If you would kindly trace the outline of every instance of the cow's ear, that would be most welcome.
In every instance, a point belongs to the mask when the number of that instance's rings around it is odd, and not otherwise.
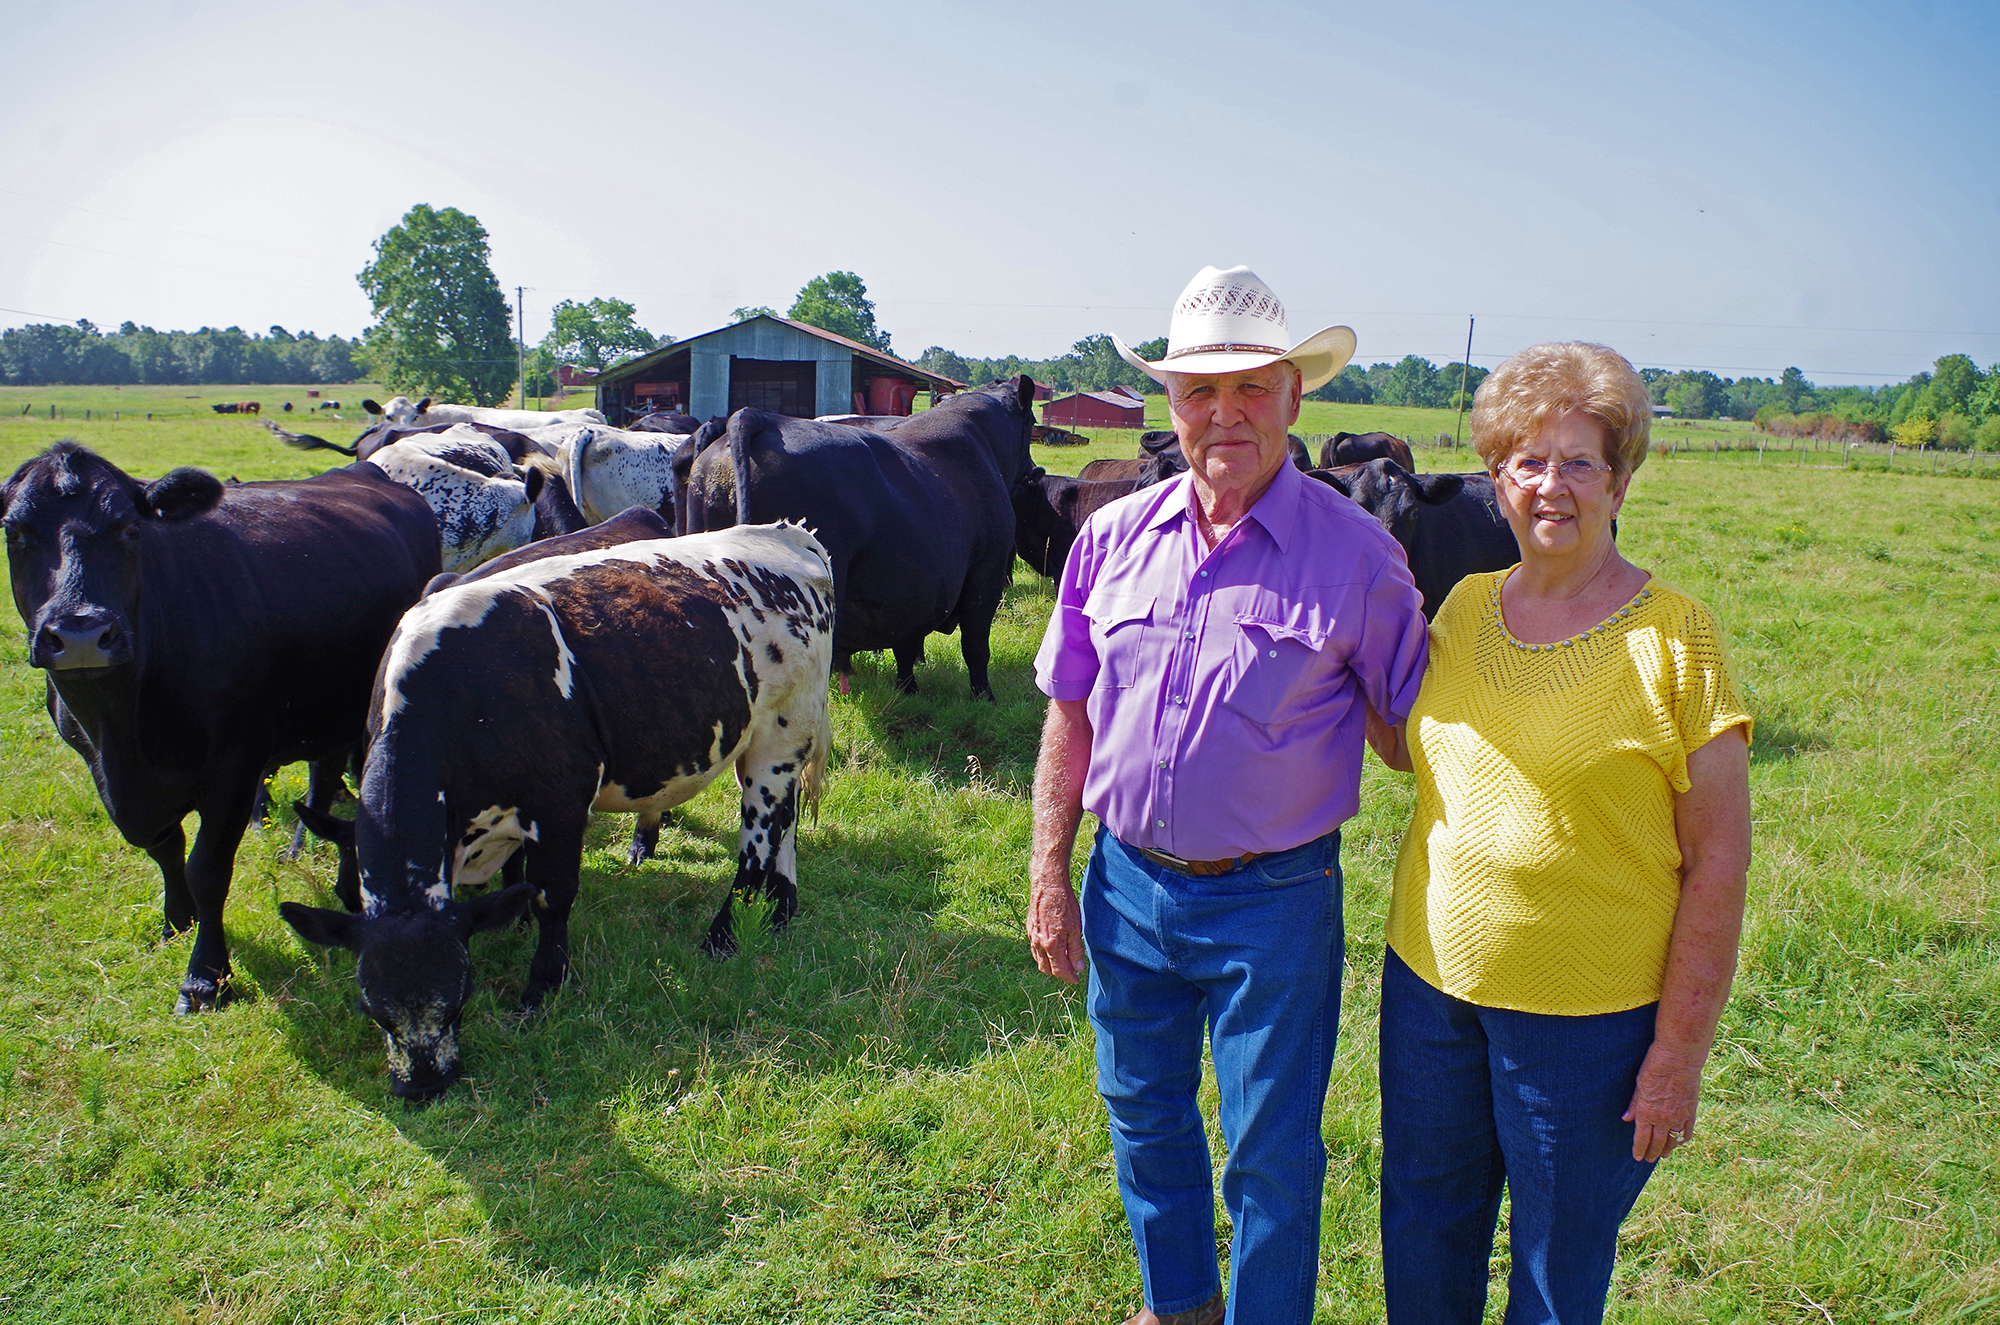
[[[315,808],[303,800],[294,800],[293,806],[300,821],[314,837],[345,847],[353,847],[355,840],[355,827],[353,821],[341,818]]]
[[[383,407],[376,401],[372,399],[365,399],[362,403],[364,409],[369,415],[380,416],[383,414]]]
[[[525,913],[538,894],[538,889],[530,883],[520,883],[495,894],[481,895],[461,905],[456,913],[460,936],[467,938],[476,933],[500,928]]]
[[[460,573],[444,572],[431,578],[426,584],[420,594],[419,601],[429,597],[433,593],[448,587],[462,577]]]
[[[425,396],[416,406],[416,412],[419,416],[428,411],[432,403],[433,398],[429,396]]]
[[[526,487],[526,501],[531,504],[537,500],[543,489],[545,481],[544,472],[537,466],[518,467],[522,475],[523,481]]]
[[[281,916],[304,941],[321,946],[345,948],[352,951],[359,951],[369,920],[365,915],[326,908],[313,907],[291,902],[282,902],[279,907]]]
[[[1462,475],[1453,472],[1409,476],[1410,485],[1424,504],[1439,505],[1449,501],[1460,493],[1463,487],[1464,479]]]
[[[1037,389],[1036,381],[1028,374],[1017,375],[1016,393],[1019,406],[1025,412],[1031,412]]]
[[[170,521],[185,520],[212,510],[222,501],[225,485],[213,475],[193,467],[182,467],[147,485],[144,490],[146,505],[156,517]]]

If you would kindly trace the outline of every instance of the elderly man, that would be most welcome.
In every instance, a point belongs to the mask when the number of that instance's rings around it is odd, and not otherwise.
[[[1281,303],[1247,267],[1199,272],[1175,305],[1165,358],[1149,364],[1118,342],[1121,356],[1165,384],[1189,473],[1111,504],[1088,521],[1071,552],[1037,663],[1037,683],[1050,698],[1037,770],[1028,934],[1040,969],[1073,984],[1089,964],[1089,1007],[1120,1188],[1141,1270],[1145,1306],[1126,1325],[1308,1322],[1313,1314],[1325,1156],[1320,1131],[1337,1029],[1343,950],[1338,826],[1356,811],[1366,715],[1398,723],[1413,704],[1427,657],[1426,621],[1400,549],[1376,522],[1333,489],[1307,479],[1287,462],[1287,435],[1305,392],[1329,380],[1353,353],[1353,332],[1337,326],[1292,343]],[[1225,1299],[1216,1262],[1210,1161],[1197,1099],[1204,1027],[1213,1053],[1228,1160],[1221,1187],[1232,1225],[1231,1290]],[[1069,873],[1075,837],[1084,808],[1100,821],[1078,902]]]

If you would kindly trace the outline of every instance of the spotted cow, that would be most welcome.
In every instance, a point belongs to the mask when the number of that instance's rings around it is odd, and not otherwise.
[[[285,902],[280,912],[305,940],[355,950],[362,1007],[386,1032],[391,1091],[408,1099],[431,1098],[460,1075],[456,1028],[472,986],[468,938],[533,908],[540,934],[521,1003],[534,1009],[568,972],[567,921],[577,894],[585,828],[591,811],[657,813],[690,798],[726,769],[735,769],[743,794],[735,880],[703,943],[718,956],[734,950],[731,914],[735,897],[768,896],[775,927],[796,912],[796,823],[800,805],[817,796],[831,739],[827,700],[835,603],[828,554],[797,524],[758,525],[675,539],[656,513],[631,509],[606,523],[507,554],[464,578],[443,577],[400,623],[379,668],[368,725],[371,739],[353,831],[363,908],[358,914]],[[460,901],[453,888],[487,881],[519,851],[526,882]]]
[[[365,462],[420,494],[438,518],[443,571],[463,573],[494,557],[538,539],[583,528],[586,522],[566,500],[542,501],[546,488],[564,481],[544,468],[548,460],[517,466],[501,444],[462,424],[441,433],[416,435],[376,451]]]

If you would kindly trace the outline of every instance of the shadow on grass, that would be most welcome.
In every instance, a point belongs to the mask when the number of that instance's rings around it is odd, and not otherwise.
[[[1787,762],[1801,755],[1823,751],[1831,748],[1831,741],[1822,733],[1803,729],[1793,724],[1781,713],[1758,716],[1750,755],[1752,766],[1759,766]]]
[[[283,1016],[290,1050],[327,1084],[384,1119],[468,1186],[501,1253],[574,1285],[629,1281],[720,1247],[745,1209],[806,1210],[817,1198],[763,1164],[709,1163],[710,1138],[693,1154],[637,1151],[622,1138],[620,1117],[664,1118],[682,1094],[749,1090],[811,1097],[822,1080],[917,1067],[953,1070],[988,1055],[993,1035],[1066,1033],[1065,1017],[1013,938],[938,927],[946,842],[943,829],[844,822],[831,834],[809,828],[801,844],[801,912],[782,936],[746,943],[744,955],[718,963],[697,949],[727,881],[734,854],[734,796],[685,806],[662,836],[660,859],[635,869],[621,861],[630,819],[604,815],[593,828],[571,927],[573,979],[533,1020],[512,1013],[533,947],[533,934],[514,930],[474,938],[475,995],[461,1032],[467,1076],[435,1104],[414,1110],[387,1094],[380,1034],[354,1011],[353,960],[347,953],[306,953],[284,939],[239,942],[235,958]]]

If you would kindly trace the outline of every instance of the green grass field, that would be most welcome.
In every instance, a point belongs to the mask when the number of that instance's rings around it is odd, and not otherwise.
[[[995,633],[994,706],[971,704],[954,639],[933,639],[919,697],[895,696],[887,659],[863,660],[851,696],[837,697],[831,789],[799,843],[803,912],[785,937],[716,964],[694,946],[731,873],[735,794],[719,786],[674,815],[655,863],[624,865],[625,817],[598,825],[573,926],[575,980],[534,1023],[511,1018],[531,942],[512,933],[475,940],[479,989],[465,1023],[466,1080],[434,1107],[412,1111],[386,1095],[379,1035],[353,1011],[352,959],[303,947],[276,915],[281,899],[331,904],[331,853],[281,863],[279,830],[245,840],[229,914],[238,996],[215,1015],[170,1017],[186,943],[160,944],[157,872],[108,827],[80,760],[55,737],[12,613],[0,644],[0,1318],[32,1322],[1117,1321],[1139,1301],[1078,996],[1033,971],[1020,931],[1038,698],[1028,670],[1052,592],[1022,570]],[[2000,486],[1839,468],[1839,456],[1676,453],[1641,470],[1619,526],[1629,556],[1711,603],[1729,630],[1758,722],[1753,771],[1757,840],[1741,974],[1712,1059],[1697,1142],[1661,1168],[1626,1227],[1610,1312],[1616,1322],[1980,1322],[2000,1309]],[[1388,873],[1411,799],[1406,781],[1371,761],[1347,840],[1349,987],[1330,1108],[1320,1321],[1379,1321],[1373,1026]],[[0,416],[0,464],[73,434],[143,476],[188,462],[247,479],[311,473],[330,459],[282,449],[257,424],[213,416],[99,423],[103,395],[74,394],[94,420]],[[1052,470],[1134,450],[1129,432],[1038,453]],[[1300,425],[1316,433],[1385,421],[1364,411]],[[1470,452],[1425,452],[1425,468],[1471,468]],[[1401,421],[1435,436],[1451,415]]]

